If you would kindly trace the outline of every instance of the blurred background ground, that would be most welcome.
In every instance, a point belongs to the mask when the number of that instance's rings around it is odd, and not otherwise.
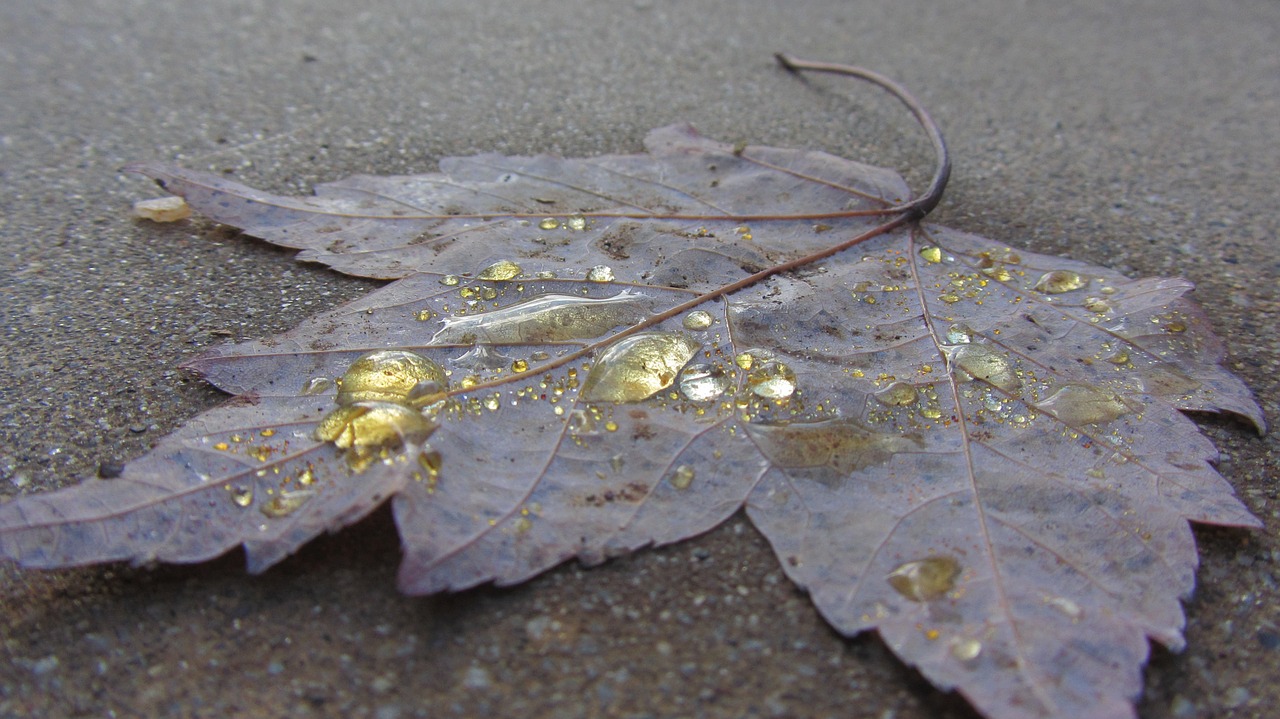
[[[388,174],[431,171],[441,156],[487,151],[579,155],[637,151],[646,129],[682,120],[719,139],[812,148],[900,169],[920,188],[931,170],[928,149],[907,115],[875,91],[829,77],[802,84],[774,67],[773,51],[874,67],[911,87],[941,122],[955,154],[954,181],[934,220],[1039,252],[1062,254],[1143,275],[1185,275],[1228,343],[1231,363],[1275,420],[1278,406],[1276,168],[1280,167],[1280,5],[1264,0],[1209,4],[1184,0],[1137,0],[1129,3],[974,0],[968,3],[726,0],[601,2],[207,0],[200,3],[49,0],[0,6],[0,315],[0,496],[65,486],[145,451],[155,440],[221,397],[174,367],[213,343],[269,336],[376,285],[292,262],[289,254],[198,221],[162,226],[135,223],[127,209],[156,188],[117,171],[128,160],[160,159],[227,173],[268,190],[306,192],[315,183],[361,172]],[[840,639],[784,579],[764,541],[741,519],[694,541],[584,570],[570,564],[512,591],[483,589],[448,597],[408,600],[393,590],[398,547],[388,514],[383,514],[319,542],[260,578],[244,576],[239,553],[203,565],[140,570],[117,566],[44,573],[0,569],[0,609],[5,626],[0,664],[0,716],[401,717],[433,716],[833,716],[917,718],[971,716],[964,702],[930,688],[871,638]],[[1276,442],[1231,419],[1202,423],[1225,453],[1221,470],[1267,527],[1259,532],[1198,529],[1203,560],[1182,655],[1155,649],[1140,710],[1144,717],[1261,717],[1280,703],[1280,604],[1277,599],[1280,511],[1274,484]]]

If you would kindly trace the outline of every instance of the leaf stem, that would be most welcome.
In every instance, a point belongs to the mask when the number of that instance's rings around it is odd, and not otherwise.
[[[797,59],[783,53],[776,53],[775,57],[785,70],[796,74],[806,70],[855,77],[879,86],[887,91],[907,107],[927,134],[934,148],[937,161],[935,173],[926,192],[915,200],[892,209],[909,215],[912,220],[921,219],[934,209],[941,199],[950,176],[951,164],[946,143],[937,124],[922,105],[904,87],[888,77],[861,67],[831,63],[809,61]]]

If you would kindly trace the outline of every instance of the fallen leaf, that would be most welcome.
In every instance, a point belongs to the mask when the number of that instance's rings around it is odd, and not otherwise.
[[[1261,412],[1242,383],[1220,367],[1224,352],[1181,279],[1131,279],[1100,266],[1040,255],[919,220],[939,198],[948,170],[941,139],[918,104],[898,93],[929,130],[942,159],[931,191],[915,201],[897,174],[818,152],[721,144],[680,125],[651,131],[644,154],[575,159],[486,155],[442,160],[439,173],[404,177],[355,177],[319,187],[312,198],[275,197],[213,175],[150,163],[134,166],[211,218],[351,274],[397,281],[269,340],[224,346],[189,365],[236,399],[193,420],[115,477],[0,505],[0,552],[26,567],[59,567],[114,560],[196,562],[244,545],[250,571],[261,572],[322,532],[353,523],[390,497],[405,550],[399,585],[411,595],[521,582],[572,557],[586,563],[705,532],[743,508],[826,618],[846,636],[875,628],[894,651],[942,689],[956,688],[989,717],[1133,716],[1150,637],[1178,650],[1197,559],[1189,522],[1259,526],[1212,467],[1217,452],[1180,410],[1232,412],[1262,426]],[[785,61],[790,68],[866,74],[833,66]]]

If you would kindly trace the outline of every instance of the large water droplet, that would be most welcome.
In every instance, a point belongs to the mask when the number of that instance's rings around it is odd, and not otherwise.
[[[952,642],[950,649],[952,656],[963,662],[970,662],[977,659],[980,655],[982,650],[982,644],[979,640],[969,637],[959,638]]]
[[[948,354],[952,364],[968,373],[973,378],[982,380],[1006,392],[1015,392],[1022,384],[1014,371],[1013,365],[1008,357],[986,344],[969,343],[956,346]]]
[[[581,396],[585,401],[636,402],[643,400],[672,385],[681,369],[700,348],[701,344],[685,334],[672,332],[639,333],[625,338],[605,348],[591,368],[581,390]]]
[[[500,260],[487,267],[477,275],[477,279],[488,281],[509,281],[519,276],[522,272],[522,268],[517,264],[509,260]]]
[[[615,281],[615,275],[611,267],[604,265],[598,265],[590,268],[586,276],[587,280],[592,282],[605,283]]]
[[[797,389],[797,380],[796,376],[789,366],[779,361],[770,360],[756,366],[747,376],[747,385],[754,394],[763,398],[777,400],[784,400],[791,397]]]
[[[931,263],[940,263],[942,259],[942,252],[940,248],[936,246],[925,246],[919,250],[920,256],[928,262]]]
[[[586,218],[581,215],[572,215],[567,218],[566,222],[566,226],[569,230],[578,231],[585,230],[587,225]]]
[[[559,221],[557,219],[548,217],[540,221],[538,225],[540,229],[548,231],[558,229],[560,225]]]
[[[1034,285],[1034,289],[1047,294],[1059,294],[1080,289],[1088,285],[1088,280],[1075,271],[1067,270],[1055,270],[1042,275]]]
[[[751,424],[746,427],[759,448],[776,467],[796,469],[807,468],[828,468],[835,471],[833,481],[846,478],[854,472],[889,461],[895,453],[919,450],[922,440],[916,436],[876,432],[848,419],[771,424]]]
[[[316,427],[314,435],[319,441],[331,441],[339,448],[348,450],[351,454],[348,458],[353,469],[363,469],[367,462],[360,461],[382,450],[394,449],[410,443],[419,444],[425,441],[438,425],[413,408],[403,404],[387,402],[361,402],[350,405],[339,406],[327,414]]]
[[[687,399],[694,401],[706,401],[718,398],[727,391],[730,385],[730,378],[719,365],[691,364],[681,372],[678,387],[681,394]]]
[[[713,324],[714,318],[709,312],[701,310],[695,310],[685,316],[682,323],[685,329],[698,331],[707,329]]]
[[[1039,408],[1052,414],[1064,423],[1074,426],[1107,422],[1114,420],[1129,412],[1130,408],[1122,399],[1113,393],[1092,386],[1081,384],[1066,384],[1040,403]]]
[[[364,354],[352,363],[339,381],[338,405],[347,405],[370,401],[403,403],[419,409],[443,399],[448,387],[448,380],[442,367],[434,361],[416,353],[405,350],[378,350]]]
[[[918,392],[912,385],[902,382],[895,382],[875,394],[875,398],[881,403],[890,406],[908,406],[917,402]]]
[[[616,326],[633,324],[644,318],[647,308],[646,297],[627,290],[612,297],[602,299],[556,294],[542,295],[482,314],[446,319],[443,326],[432,338],[432,344],[468,344],[472,343],[507,344],[535,343],[597,338]]]
[[[971,327],[963,323],[955,323],[948,327],[945,337],[948,344],[967,344],[971,343],[975,333]]]
[[[913,601],[922,602],[931,601],[942,597],[953,589],[960,572],[960,565],[954,557],[944,555],[927,557],[923,559],[904,563],[893,570],[887,577],[888,583],[903,596]]]

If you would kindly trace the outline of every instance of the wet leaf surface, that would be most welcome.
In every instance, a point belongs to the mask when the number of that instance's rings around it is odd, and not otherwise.
[[[887,219],[910,195],[897,174],[817,152],[725,145],[677,125],[652,131],[644,154],[575,159],[486,155],[444,160],[437,175],[354,178],[319,187],[314,198],[275,197],[216,176],[153,164],[136,165],[202,214],[350,274],[396,281],[270,340],[225,346],[189,365],[235,399],[193,420],[115,477],[0,505],[0,549],[28,568],[110,561],[202,562],[243,544],[251,572],[262,572],[319,534],[357,521],[390,498],[405,550],[399,585],[411,595],[515,584],[573,557],[587,564],[708,531],[741,509],[769,539],[785,571],[842,634],[876,629],[891,649],[941,688],[956,688],[989,717],[1131,716],[1150,637],[1176,650],[1182,643],[1182,599],[1193,587],[1196,553],[1188,522],[1258,526],[1211,465],[1217,453],[1181,410],[1231,412],[1263,425],[1248,389],[1219,366],[1224,352],[1181,279],[1131,279],[1103,267],[1031,253],[945,227]],[[856,238],[852,246],[822,259],[806,258]]]

